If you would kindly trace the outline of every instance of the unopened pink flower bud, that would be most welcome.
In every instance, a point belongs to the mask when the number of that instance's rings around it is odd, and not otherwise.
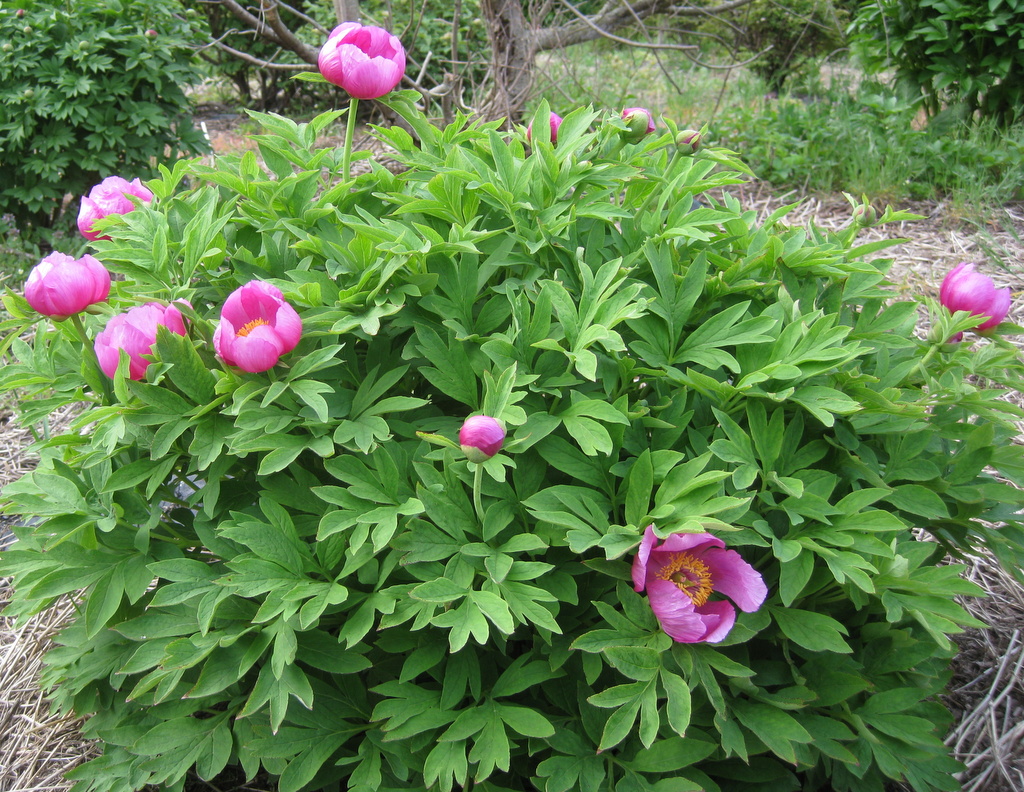
[[[85,255],[78,259],[56,251],[44,258],[29,274],[25,288],[25,297],[32,308],[42,314],[57,320],[63,320],[84,310],[91,305],[105,301],[109,295],[111,280],[109,272],[99,261],[90,255]]]
[[[987,317],[986,321],[976,327],[975,331],[981,333],[993,329],[1005,319],[1011,305],[1010,288],[997,289],[989,277],[975,271],[975,264],[963,262],[959,264],[945,276],[940,289],[940,302],[949,312],[968,311],[974,315]]]
[[[639,107],[626,108],[622,112],[622,118],[628,127],[628,131],[625,136],[629,142],[637,142],[647,135],[655,132],[655,126],[651,112],[648,109]]]
[[[676,145],[683,154],[692,154],[698,151],[702,142],[702,135],[700,131],[688,129],[679,132],[676,136],[675,141]]]
[[[82,198],[77,224],[80,231],[88,240],[110,239],[91,229],[96,220],[115,214],[120,215],[126,214],[136,209],[135,205],[127,196],[133,196],[145,203],[152,201],[154,196],[137,178],[130,182],[118,176],[106,177],[102,182],[91,189],[89,195]]]
[[[877,212],[874,207],[869,204],[865,203],[854,208],[852,215],[853,222],[862,227],[869,227],[874,226],[877,221]]]
[[[489,416],[479,415],[467,418],[459,432],[459,439],[460,445],[468,460],[475,463],[482,463],[491,458],[499,452],[505,440],[506,432],[498,420]]]
[[[104,329],[96,337],[94,347],[100,367],[107,376],[113,378],[118,366],[120,349],[128,353],[129,361],[128,377],[133,380],[142,380],[151,362],[145,356],[149,356],[156,341],[157,328],[162,325],[172,332],[182,336],[186,335],[184,317],[174,304],[167,306],[153,302],[132,308],[111,318]]]
[[[550,142],[554,145],[557,141],[558,130],[563,120],[561,116],[551,111],[549,120],[550,126]],[[531,121],[527,128],[526,137],[528,142],[532,142],[532,123]]]

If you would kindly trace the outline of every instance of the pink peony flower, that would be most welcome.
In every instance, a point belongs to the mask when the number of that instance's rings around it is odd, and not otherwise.
[[[93,187],[88,196],[82,198],[77,224],[80,231],[90,241],[109,238],[91,230],[96,220],[115,214],[125,214],[135,210],[135,204],[126,196],[134,196],[147,203],[153,200],[153,195],[137,178],[130,182],[118,176],[112,176],[104,179],[100,184]]]
[[[106,300],[110,292],[111,280],[109,272],[99,261],[90,255],[84,255],[79,260],[63,253],[55,252],[42,259],[31,271],[25,284],[25,297],[32,308],[40,313],[58,320],[65,319],[84,310],[89,306]]]
[[[1009,287],[997,289],[989,277],[975,271],[975,265],[971,263],[960,263],[946,275],[940,288],[940,302],[949,312],[966,311],[978,316],[988,317],[985,322],[975,328],[975,332],[984,332],[995,327],[1005,319],[1011,304],[1011,296]]]
[[[294,308],[284,300],[281,291],[270,283],[256,280],[248,283],[237,289],[227,298],[221,312],[221,318],[213,339],[215,350],[225,362],[251,373],[264,372],[277,364],[280,356],[292,350],[299,342],[302,331],[301,320]]]
[[[630,142],[637,142],[645,136],[655,131],[655,126],[651,112],[648,109],[639,107],[626,108],[622,112],[622,118],[630,129],[626,136]]]
[[[404,48],[399,39],[380,27],[364,26],[354,22],[347,22],[338,26],[331,32],[318,57],[318,67],[324,78],[345,90],[357,99],[373,99],[387,94],[399,84],[406,68],[406,57]]]
[[[707,533],[692,534],[680,533],[672,534],[659,544],[652,524],[646,529],[632,567],[632,576],[636,592],[646,591],[652,610],[666,633],[678,642],[718,642],[724,639],[735,623],[736,615],[733,603],[746,613],[756,611],[767,597],[767,589],[761,575],[735,551],[726,549],[723,541]],[[715,592],[725,595],[732,601],[710,599]]]
[[[186,335],[184,319],[179,309],[174,305],[165,306],[159,303],[151,302],[128,310],[111,318],[104,329],[97,335],[94,346],[99,364],[104,373],[113,378],[117,370],[120,350],[125,350],[130,358],[128,377],[133,380],[142,380],[151,362],[142,356],[151,354],[156,339],[157,328],[162,325],[167,327],[170,331],[182,336]]]
[[[489,416],[479,415],[470,417],[465,421],[459,432],[459,441],[463,451],[471,462],[482,463],[494,456],[502,447],[506,433],[500,422],[496,419]]]
[[[563,120],[560,116],[553,112],[551,112],[549,122],[550,120],[550,142],[554,145],[557,141],[558,130]],[[526,137],[528,142],[532,142],[532,123],[531,121],[527,128]]]

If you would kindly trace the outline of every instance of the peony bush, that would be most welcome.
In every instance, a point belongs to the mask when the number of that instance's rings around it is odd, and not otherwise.
[[[955,646],[948,637],[975,623],[956,599],[981,594],[954,559],[984,548],[1012,566],[1024,559],[1020,512],[1024,463],[1010,399],[1023,371],[1004,322],[979,336],[976,304],[897,300],[886,279],[885,242],[858,243],[859,221],[834,234],[786,225],[787,207],[761,219],[729,193],[747,174],[738,158],[665,121],[640,135],[632,117],[580,107],[563,116],[555,142],[463,118],[440,130],[420,116],[406,92],[382,97],[411,126],[375,130],[408,169],[349,175],[351,150],[317,147],[316,137],[342,115],[328,112],[305,125],[260,113],[259,152],[177,164],[145,185],[154,198],[106,220],[90,254],[114,275],[107,298],[45,304],[8,291],[5,344],[15,360],[0,371],[0,388],[20,394],[20,421],[31,426],[73,401],[85,407],[68,431],[39,435],[37,468],[4,490],[4,511],[24,517],[17,543],[0,561],[17,588],[10,612],[27,616],[66,596],[80,604],[48,655],[44,681],[58,710],[80,714],[103,753],[69,773],[79,791],[182,790],[190,773],[211,781],[229,766],[274,777],[280,790],[548,792],[720,790],[879,790],[898,779],[918,790],[957,789],[943,737],[950,717],[939,701]],[[555,118],[543,104],[530,121],[541,130]],[[97,277],[81,266],[83,296]],[[924,311],[934,331],[914,333]],[[888,208],[879,223],[908,218]]]

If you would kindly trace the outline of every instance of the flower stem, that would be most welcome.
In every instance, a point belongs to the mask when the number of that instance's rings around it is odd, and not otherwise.
[[[343,159],[343,173],[345,181],[350,180],[350,172],[351,154],[359,99],[351,97],[348,110],[346,134],[345,139]]]
[[[484,514],[481,501],[481,491],[483,468],[482,464],[476,464],[475,468],[473,488],[473,497],[474,509],[482,527],[484,522]]]

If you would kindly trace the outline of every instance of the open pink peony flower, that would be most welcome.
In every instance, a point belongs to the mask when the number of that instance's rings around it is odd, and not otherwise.
[[[630,142],[637,142],[645,136],[655,131],[655,126],[651,112],[648,109],[639,107],[625,108],[622,112],[622,118],[626,123],[629,128],[627,137]]]
[[[62,320],[81,312],[89,306],[106,300],[110,292],[111,280],[109,272],[99,261],[90,255],[85,255],[78,259],[56,251],[45,257],[30,273],[26,281],[25,296],[31,307],[38,312],[57,320]]]
[[[295,348],[301,338],[302,328],[301,319],[291,305],[285,301],[281,291],[271,284],[263,281],[252,281],[235,290],[227,299],[221,311],[221,318],[213,339],[215,350],[225,362],[251,373],[267,371],[278,363],[279,357]]]
[[[134,196],[147,203],[153,200],[153,195],[137,178],[130,182],[118,176],[112,176],[104,179],[100,184],[93,187],[88,196],[83,197],[77,222],[80,232],[90,241],[109,238],[91,230],[96,220],[115,214],[125,214],[135,210],[135,204],[126,196]]]
[[[550,142],[554,145],[557,141],[558,130],[563,120],[561,116],[551,111],[549,120],[550,126]],[[527,128],[526,137],[528,142],[532,142],[532,123],[531,121]]]
[[[471,462],[482,463],[489,459],[498,453],[502,447],[506,436],[506,432],[498,420],[489,416],[479,415],[467,418],[459,432],[459,441],[463,451]]]
[[[345,22],[334,29],[321,49],[318,58],[318,66],[323,77],[332,83],[341,87],[357,99],[373,99],[387,94],[399,84],[406,68],[406,57],[404,48],[399,39],[382,28],[374,26],[364,26],[354,22]]]
[[[678,642],[718,642],[724,639],[735,623],[736,615],[733,603],[746,613],[756,611],[767,597],[767,589],[761,575],[733,550],[726,550],[724,541],[706,533],[693,534],[681,533],[672,534],[660,543],[652,525],[647,527],[632,566],[632,577],[636,592],[646,591],[652,610],[666,633]],[[715,592],[725,595],[732,601],[710,599]]]
[[[117,370],[120,349],[124,349],[130,358],[128,377],[133,380],[142,380],[151,362],[143,357],[150,354],[156,341],[157,329],[161,325],[166,326],[170,331],[182,336],[186,335],[184,319],[179,309],[174,304],[167,306],[153,302],[132,308],[111,318],[104,329],[97,335],[94,346],[99,364],[104,373],[113,378]]]
[[[965,262],[957,265],[946,275],[940,288],[940,302],[949,312],[968,311],[974,315],[988,317],[986,321],[976,327],[975,332],[984,332],[995,327],[1005,319],[1011,305],[1011,296],[1009,287],[998,289],[989,277],[976,271],[974,264]]]

